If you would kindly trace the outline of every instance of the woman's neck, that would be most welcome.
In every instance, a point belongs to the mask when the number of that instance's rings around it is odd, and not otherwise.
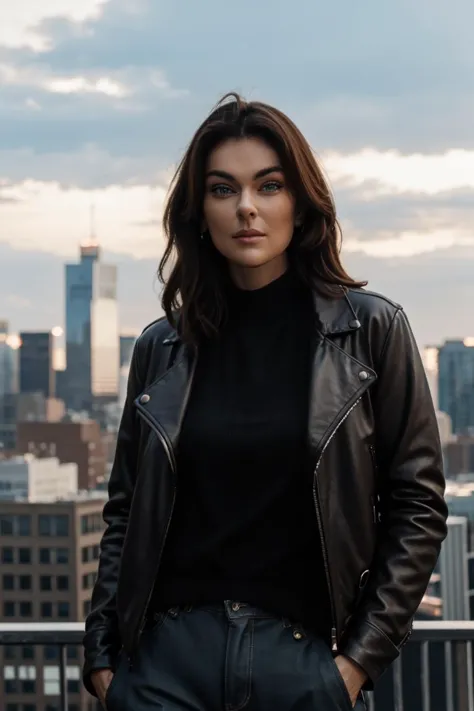
[[[260,289],[264,287],[277,279],[287,271],[288,265],[288,261],[286,252],[268,262],[257,267],[248,267],[233,263],[229,263],[229,270],[231,278],[236,287],[242,290],[248,290],[248,291]]]

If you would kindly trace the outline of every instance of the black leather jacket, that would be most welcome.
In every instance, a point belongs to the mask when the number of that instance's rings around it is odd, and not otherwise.
[[[340,299],[328,300],[315,294],[316,325],[307,440],[314,460],[314,505],[323,545],[325,569],[332,607],[333,651],[350,656],[368,673],[368,689],[398,655],[411,630],[412,620],[427,586],[447,531],[442,458],[436,418],[419,352],[402,308],[383,297],[363,290],[351,290]],[[121,646],[132,664],[171,519],[176,491],[176,445],[193,378],[196,359],[164,318],[147,327],[136,342],[127,394],[104,513],[107,526],[102,539],[98,578],[93,591],[90,613],[86,621],[84,681],[91,693],[90,671],[113,666]]]

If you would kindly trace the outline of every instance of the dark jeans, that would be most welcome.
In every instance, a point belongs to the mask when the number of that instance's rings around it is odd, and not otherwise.
[[[326,643],[297,625],[244,603],[226,601],[222,605],[176,608],[157,614],[145,629],[131,669],[127,659],[123,655],[106,696],[107,711],[240,711],[350,711],[352,705],[345,685]],[[362,696],[354,707],[359,711],[366,709]]]

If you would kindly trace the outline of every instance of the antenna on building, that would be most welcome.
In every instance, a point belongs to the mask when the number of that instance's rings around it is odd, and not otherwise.
[[[91,202],[90,211],[90,242],[92,243],[96,242],[95,229],[95,204]]]
[[[99,243],[96,235],[95,222],[95,203],[92,202],[89,209],[89,237],[81,243],[80,247],[82,256],[92,257],[96,259],[99,257]]]

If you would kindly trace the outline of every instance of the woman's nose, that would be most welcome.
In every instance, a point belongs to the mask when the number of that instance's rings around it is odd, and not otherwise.
[[[237,211],[239,217],[244,219],[253,218],[256,216],[257,212],[256,208],[250,195],[242,192],[241,198],[238,205]]]

